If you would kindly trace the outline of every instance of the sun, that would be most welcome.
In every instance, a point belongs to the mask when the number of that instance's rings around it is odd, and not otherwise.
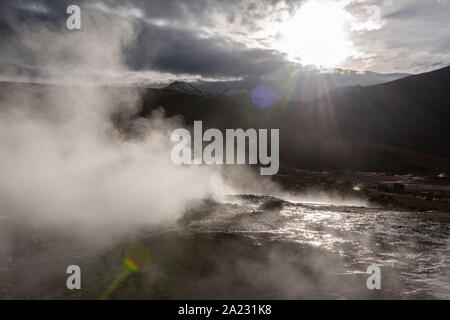
[[[280,36],[277,45],[278,49],[286,53],[289,59],[300,63],[303,65],[313,65],[317,67],[323,67],[327,68],[336,66],[344,61],[355,53],[353,45],[349,38],[348,27],[354,17],[346,11],[342,2],[314,0],[310,0],[301,6],[291,19],[281,24],[278,30]]]

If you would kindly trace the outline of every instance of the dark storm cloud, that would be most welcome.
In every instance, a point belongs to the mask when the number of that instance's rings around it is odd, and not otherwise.
[[[208,77],[257,77],[275,70],[287,64],[283,54],[272,50],[248,48],[244,44],[233,41],[230,36],[226,38],[218,34],[206,34],[201,30],[218,25],[214,18],[217,14],[226,14],[228,24],[243,23],[243,17],[251,19],[258,15],[257,8],[266,6],[268,2],[263,3],[235,1],[212,1],[200,0],[178,1],[116,1],[79,1],[83,15],[107,14],[111,16],[111,24],[116,19],[131,19],[139,31],[137,38],[131,47],[125,48],[126,61],[132,70],[153,70],[178,74],[193,74]],[[15,25],[24,23],[31,24],[42,24],[54,28],[65,28],[66,8],[74,1],[52,1],[48,0],[36,1],[14,1],[6,0],[1,3],[0,23],[4,37],[9,40],[11,50],[6,50],[0,63],[13,65],[19,62],[17,52],[23,60],[23,66],[18,67],[20,72],[33,74],[33,61],[24,48],[14,39]],[[246,12],[247,8],[254,13]]]
[[[134,70],[151,69],[176,73],[197,74],[209,77],[256,77],[273,72],[289,63],[285,58],[284,54],[273,50],[248,48],[245,44],[232,40],[233,32],[228,35],[213,33],[204,34],[203,29],[212,29],[217,28],[219,23],[224,23],[223,28],[227,28],[235,24],[247,24],[250,29],[255,29],[254,21],[264,19],[264,15],[269,7],[278,4],[279,0],[261,1],[253,1],[231,0],[227,1],[195,0],[173,1],[159,0],[154,1],[136,1],[130,2],[134,7],[142,12],[142,20],[141,31],[135,44],[128,52],[127,60]],[[124,9],[123,1],[107,1],[110,8],[120,11]],[[290,2],[291,8],[302,1]],[[218,22],[217,16],[225,17],[224,21]]]
[[[134,45],[128,51],[128,63],[134,70],[152,69],[177,73],[199,74],[205,76],[228,76],[235,77],[260,76],[277,69],[287,64],[283,55],[272,50],[249,49],[242,45],[224,40],[216,37],[207,39],[203,39],[188,31],[144,25]],[[148,54],[142,55],[142,51]]]
[[[250,79],[268,77],[282,70],[302,71],[303,67],[287,61],[285,54],[272,45],[267,35],[256,35],[258,31],[295,13],[305,1],[299,0],[137,0],[132,1],[112,0],[101,1],[43,0],[2,0],[0,4],[0,38],[3,46],[0,61],[0,71],[3,76],[8,72],[32,76],[38,74],[43,66],[35,63],[33,56],[15,35],[20,25],[38,26],[44,25],[50,28],[65,29],[66,9],[69,4],[80,4],[83,16],[108,15],[112,25],[119,20],[131,21],[137,30],[135,41],[123,50],[125,60],[131,71],[140,72],[152,71],[169,73],[173,75],[193,75],[210,79],[237,78]],[[447,64],[449,59],[450,35],[447,19],[450,9],[448,0],[435,1],[425,4],[420,0],[400,1],[378,0],[341,0],[355,17],[365,17],[367,4],[381,6],[383,26],[378,30],[352,32],[351,39],[360,55],[349,59],[341,66],[348,69],[373,70],[384,72],[419,72],[440,64]],[[92,32],[85,25],[83,31]]]

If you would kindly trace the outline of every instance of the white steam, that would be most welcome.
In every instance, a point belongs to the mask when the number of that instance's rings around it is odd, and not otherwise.
[[[107,74],[117,74],[127,71],[122,48],[134,41],[137,31],[132,23],[117,18],[112,21],[106,16],[98,15],[94,18],[84,15],[82,31],[57,30],[41,25],[12,25],[16,35],[5,48],[23,48],[27,55],[16,52],[19,60],[45,72],[49,82],[68,84],[72,86],[1,85],[0,95],[0,217],[24,221],[35,227],[55,228],[66,233],[97,235],[127,234],[142,226],[174,221],[199,200],[225,193],[256,193],[284,197],[284,192],[270,181],[258,178],[252,171],[245,168],[226,168],[202,166],[176,166],[170,161],[171,142],[169,133],[182,125],[180,119],[166,119],[161,112],[155,112],[149,120],[130,121],[131,131],[139,133],[134,137],[125,136],[114,125],[111,116],[119,112],[126,117],[136,112],[142,103],[139,89],[122,89],[82,85],[101,83]]]
[[[111,115],[116,112],[132,114],[141,105],[139,89],[120,89],[96,87],[66,87],[21,85],[19,91],[15,85],[4,85],[0,99],[0,216],[29,222],[36,227],[57,228],[75,232],[89,230],[99,234],[112,234],[128,232],[139,226],[172,221],[179,217],[185,209],[197,200],[219,193],[223,185],[217,168],[192,166],[176,167],[170,160],[170,132],[182,124],[176,119],[164,119],[162,112],[157,112],[148,120],[134,121],[132,130],[139,133],[139,138],[124,137],[113,125]],[[51,30],[42,26],[26,26],[15,30],[21,35],[14,40],[34,54],[31,59],[35,64],[61,76],[53,81],[77,84],[85,80],[89,83],[96,83],[99,72],[112,72],[125,69],[122,54],[122,47],[134,39],[135,32],[132,25],[124,21],[107,21],[105,17],[97,17],[95,21],[87,20],[85,31]]]

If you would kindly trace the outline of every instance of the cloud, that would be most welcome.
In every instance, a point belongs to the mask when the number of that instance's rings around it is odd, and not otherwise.
[[[436,69],[437,65],[444,66],[450,62],[450,27],[447,22],[447,18],[450,12],[450,2],[446,0],[440,1],[430,1],[426,2],[418,0],[383,1],[365,1],[351,5],[347,8],[356,16],[365,6],[376,5],[381,9],[381,27],[373,29],[367,32],[357,33],[353,38],[355,45],[361,52],[361,56],[350,59],[342,67],[351,66],[356,69],[369,70],[380,72],[406,72],[417,73]]]
[[[127,65],[132,72],[122,73],[117,70],[113,70],[106,65],[110,54],[115,55],[117,51],[106,53],[99,63],[97,68],[70,73],[82,82],[86,82],[83,74],[90,73],[90,77],[100,83],[107,82],[116,83],[118,78],[125,79],[127,84],[140,82],[145,84],[158,83],[175,80],[214,80],[235,80],[245,77],[258,77],[286,64],[283,55],[275,51],[247,47],[243,44],[213,35],[206,36],[201,32],[195,32],[188,27],[180,28],[175,26],[189,23],[185,21],[187,14],[180,9],[181,2],[173,7],[162,2],[153,7],[152,14],[147,16],[143,2],[141,6],[107,3],[89,3],[82,7],[82,17],[89,17],[90,23],[84,23],[76,41],[88,37],[92,41],[99,41],[92,38],[100,21],[114,28],[114,25],[126,22],[132,24],[137,31],[136,38],[123,52]],[[21,6],[6,2],[4,6],[8,7],[10,14],[1,17],[3,28],[2,39],[7,45],[0,60],[0,71],[4,80],[12,75],[24,79],[29,78],[43,80],[54,75],[55,71],[61,71],[61,65],[53,65],[52,61],[61,61],[61,59],[51,59],[54,46],[58,47],[60,42],[58,37],[45,39],[43,43],[32,40],[39,38],[39,24],[53,30],[65,31],[59,37],[66,35],[70,32],[64,29],[65,15],[64,4],[52,9],[53,15],[49,15],[44,19]],[[36,60],[36,54],[29,54],[40,45],[43,59]],[[65,68],[71,68],[70,64],[71,54],[64,60]],[[38,5],[44,8],[51,8],[51,4],[44,1]],[[28,24],[38,29],[24,31]],[[180,16],[173,16],[176,11],[180,11]],[[155,16],[155,12],[160,12],[160,16]],[[205,18],[205,24],[211,23]],[[170,26],[165,22],[170,20]]]
[[[279,35],[274,27],[293,16],[305,1],[262,0],[230,1],[185,0],[173,1],[160,0],[146,1],[141,0],[127,1],[109,0],[105,1],[80,1],[83,16],[99,17],[113,28],[115,23],[126,21],[134,25],[137,31],[136,38],[123,53],[128,70],[126,74],[115,71],[109,74],[97,75],[98,81],[117,83],[119,78],[130,84],[138,83],[148,85],[174,80],[232,81],[238,79],[264,79],[288,67],[299,73],[305,68],[290,63],[285,52],[281,51],[276,41]],[[353,29],[349,31],[349,38],[356,52],[338,67],[356,70],[370,70],[380,72],[420,72],[435,68],[439,64],[447,64],[449,59],[450,33],[447,18],[450,8],[449,1],[433,1],[426,4],[422,1],[341,0],[346,10],[354,18]],[[47,64],[38,64],[28,53],[30,48],[17,38],[15,26],[19,23],[27,24],[37,22],[53,29],[64,28],[66,16],[65,9],[72,1],[64,0],[56,2],[48,0],[34,1],[17,1],[7,0],[1,2],[0,25],[0,37],[4,46],[0,60],[0,71],[4,80],[12,74],[20,75],[22,79],[51,74],[60,69]],[[370,9],[376,6],[380,8],[380,21],[370,20]],[[85,25],[81,34],[88,35],[92,26]],[[30,40],[35,31],[30,29]],[[49,51],[53,44],[48,40]]]

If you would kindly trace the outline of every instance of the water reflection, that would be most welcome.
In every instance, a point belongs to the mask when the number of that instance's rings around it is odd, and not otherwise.
[[[283,201],[282,210],[258,210],[261,204],[267,198],[254,196],[250,198],[240,197],[239,204],[233,196],[233,201],[221,203],[215,210],[201,219],[194,219],[189,223],[196,231],[245,233],[254,235],[260,233],[265,237],[274,240],[294,241],[299,243],[321,248],[337,254],[343,258],[346,268],[345,273],[356,274],[363,272],[367,266],[373,263],[396,271],[399,275],[402,286],[401,295],[407,297],[423,297],[450,298],[450,229],[449,224],[432,218],[433,213],[426,212],[422,213],[402,212],[373,208],[344,206],[333,206],[326,204],[306,204]]]

